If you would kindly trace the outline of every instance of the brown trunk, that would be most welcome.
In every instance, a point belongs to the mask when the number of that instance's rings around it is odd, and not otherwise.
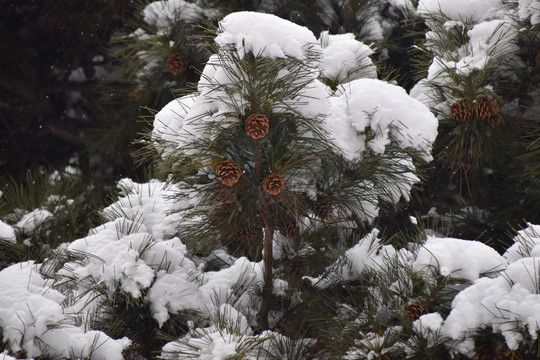
[[[269,208],[262,185],[260,148],[258,139],[254,139],[253,143],[253,147],[255,158],[255,177],[258,188],[259,200],[259,213],[263,221],[265,230],[263,242],[263,246],[264,252],[263,256],[264,272],[263,271],[264,280],[260,310],[258,316],[259,324],[262,330],[269,328],[268,320],[268,316],[272,302],[273,290],[272,254],[273,236],[275,226],[272,215]]]
[[[259,317],[259,322],[262,329],[269,329],[268,316],[271,304],[272,303],[273,291],[272,252],[272,242],[274,229],[266,224],[265,223],[264,250],[263,258],[264,268],[264,282],[262,294],[262,300],[260,310],[258,315]]]

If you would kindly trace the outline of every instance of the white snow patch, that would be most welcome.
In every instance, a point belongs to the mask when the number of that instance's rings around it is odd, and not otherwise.
[[[322,76],[340,84],[362,77],[369,78],[377,78],[376,68],[369,56],[373,54],[373,50],[368,46],[361,42],[355,39],[355,35],[351,33],[336,35],[330,35],[328,31],[322,31],[319,40],[322,46],[323,54],[319,66]]]
[[[271,14],[267,14],[252,12],[236,12],[226,16],[220,23],[220,29],[215,41],[222,48],[226,48],[231,45],[233,45],[241,57],[250,52],[256,56],[258,55],[271,58],[283,58],[288,56],[303,60],[306,58],[306,50],[311,47],[316,48],[320,48],[315,37],[311,31],[305,27],[297,25],[287,20],[283,19]]]
[[[216,313],[216,308],[227,302],[232,294],[235,287],[240,287],[244,290],[235,303],[237,307],[248,308],[251,303],[251,298],[254,293],[254,288],[262,283],[262,263],[251,262],[244,258],[239,258],[229,267],[219,271],[201,273],[187,258],[183,264],[170,273],[161,272],[149,292],[148,296],[153,316],[161,326],[168,319],[169,314],[184,310],[198,311],[212,315]]]
[[[4,240],[13,243],[17,242],[16,241],[15,229],[1,220],[0,221],[0,240]]]
[[[429,313],[429,314],[422,315],[421,317],[413,322],[413,328],[420,333],[424,333],[435,332],[440,330],[443,320],[442,316],[438,313]]]
[[[195,23],[200,20],[203,12],[201,8],[195,4],[187,2],[183,0],[169,0],[167,1],[155,1],[147,5],[143,11],[144,21],[150,25],[156,26],[158,36],[169,35],[174,23],[183,22],[190,24]]]
[[[87,81],[84,70],[82,67],[80,67],[71,71],[68,77],[68,81],[80,83]]]
[[[507,11],[503,9],[499,0],[420,0],[418,4],[418,13],[421,15],[426,15],[435,14],[441,12],[446,16],[455,21],[471,21],[475,23],[478,23],[488,19],[499,18]]]
[[[183,143],[182,130],[185,116],[195,101],[197,95],[191,94],[186,96],[173,100],[163,107],[155,116],[153,124],[152,137],[154,141],[154,146],[158,149],[163,152],[163,157],[171,156],[175,149],[181,147]]]
[[[38,208],[24,215],[18,222],[15,226],[19,231],[27,233],[33,232],[35,230],[49,219],[53,217],[53,214],[47,210]]]
[[[532,26],[540,24],[540,1],[536,0],[519,0],[518,12],[520,20],[526,20],[530,18],[530,22]]]
[[[431,147],[437,135],[438,121],[424,104],[408,95],[403,88],[376,79],[358,79],[349,83],[340,85],[336,96],[330,98],[331,114],[325,122],[335,144],[347,159],[361,159],[366,146],[378,154],[383,154],[387,146],[393,138],[400,147],[417,149],[428,162],[431,158]],[[366,129],[375,136],[371,139],[367,139]]]
[[[416,259],[413,264],[413,270],[418,271],[425,271],[434,268],[442,275],[457,278],[461,278],[473,281],[477,279],[483,274],[491,273],[503,270],[506,266],[506,262],[502,256],[497,253],[494,249],[480,242],[449,238],[440,238],[429,236],[427,240],[418,252]]]
[[[73,325],[70,318],[65,316],[61,305],[65,298],[62,294],[53,288],[53,280],[45,279],[39,272],[40,266],[31,261],[10,266],[0,271],[0,325],[3,335],[3,340],[13,352],[25,351],[28,357],[37,357],[41,355],[53,357],[71,358],[72,356],[89,358],[95,360],[122,360],[122,349],[130,343],[128,339],[114,340],[98,330],[85,332],[82,328]]]
[[[528,223],[527,228],[520,230],[514,238],[514,244],[509,248],[505,252],[504,256],[508,261],[510,263],[518,260],[522,258],[531,256],[536,257],[540,257],[540,225],[536,225]]]
[[[442,327],[442,334],[457,340],[467,338],[475,334],[479,329],[491,326],[495,333],[501,333],[505,338],[507,344],[510,349],[516,349],[523,338],[520,332],[521,328],[526,327],[533,339],[536,339],[540,318],[540,295],[532,293],[519,283],[512,285],[503,275],[494,279],[486,278],[480,278],[471,286],[457,294],[452,303],[452,310]]]

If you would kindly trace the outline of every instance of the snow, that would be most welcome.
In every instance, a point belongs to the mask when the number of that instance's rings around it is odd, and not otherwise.
[[[174,314],[187,311],[200,315],[205,328],[190,328],[186,336],[163,346],[162,358],[176,359],[178,351],[189,351],[200,359],[225,359],[247,344],[265,345],[281,335],[270,332],[254,335],[250,326],[255,323],[263,280],[263,263],[229,256],[223,268],[215,271],[205,270],[206,260],[191,255],[187,240],[178,236],[185,220],[182,212],[199,203],[196,191],[186,191],[181,183],[174,185],[155,180],[139,184],[127,178],[118,182],[118,200],[101,211],[105,223],[92,229],[88,235],[63,246],[60,250],[80,255],[82,259],[67,262],[50,280],[40,273],[41,265],[30,262],[16,264],[0,271],[0,325],[5,341],[13,352],[24,351],[29,356],[73,357],[97,359],[122,359],[122,351],[130,342],[126,339],[113,340],[100,331],[88,330],[75,325],[99,315],[100,302],[112,294],[140,299],[161,327]],[[335,146],[348,161],[362,160],[368,152],[384,156],[390,144],[418,151],[426,161],[431,160],[431,147],[437,135],[437,120],[427,107],[397,86],[376,79],[376,70],[369,57],[373,50],[349,34],[333,35],[323,32],[319,40],[306,28],[268,14],[240,12],[228,15],[221,23],[216,42],[220,48],[204,69],[197,93],[171,101],[155,116],[152,140],[164,158],[185,150],[195,138],[211,140],[215,133],[239,121],[232,114],[244,109],[247,103],[244,92],[231,94],[220,89],[233,83],[230,72],[239,71],[224,55],[232,48],[242,58],[249,52],[273,60],[300,60],[305,66],[300,82],[305,85],[293,99],[280,99],[269,107],[273,114],[292,110],[308,118],[321,119]],[[422,245],[399,249],[382,244],[377,228],[362,238],[327,269],[334,277],[305,277],[319,288],[359,279],[368,271],[402,270],[404,279],[390,280],[390,290],[405,294],[413,284],[403,274],[410,269],[426,279],[442,276],[470,281],[472,285],[459,292],[452,302],[452,310],[445,321],[439,313],[425,314],[412,324],[420,334],[440,333],[456,341],[456,349],[468,349],[479,329],[490,327],[503,335],[509,348],[518,348],[524,328],[536,340],[540,324],[540,225],[530,225],[517,233],[513,246],[502,256],[489,246],[476,241],[429,236]],[[418,8],[421,15],[441,10],[455,22],[472,21],[468,29],[469,44],[457,50],[459,59],[435,58],[426,79],[410,93],[428,102],[428,80],[445,84],[440,70],[450,66],[464,73],[483,68],[498,45],[513,40],[495,0],[451,1],[421,0]],[[144,20],[162,34],[169,34],[171,21],[197,22],[205,13],[197,5],[181,0],[151,3],[144,10]],[[24,215],[14,227],[0,221],[0,238],[14,243],[16,231],[32,232],[54,215],[49,210],[37,209]],[[407,199],[412,184],[417,181],[412,160],[406,157],[399,161],[403,168],[411,169],[387,196],[394,202],[402,195]],[[519,1],[519,15],[537,22],[538,10],[532,1]],[[275,278],[273,293],[284,296],[295,290],[284,280]],[[364,203],[363,214],[371,220],[378,212],[378,203]],[[374,19],[368,30],[379,37],[386,29],[384,23]],[[386,335],[376,335],[373,340],[364,339],[358,344],[382,346]],[[334,92],[317,79],[319,75],[336,81],[340,84]],[[359,183],[370,193],[383,197],[375,183]],[[277,75],[276,80],[287,80],[293,72],[284,67]],[[221,126],[206,133],[200,130],[209,121]],[[411,8],[409,0],[392,0],[391,5]],[[353,63],[366,67],[367,73],[355,73]],[[276,240],[275,254],[279,255],[286,245]],[[255,359],[257,355],[247,352],[244,357]],[[222,248],[211,255],[224,254]],[[99,294],[93,287],[100,284]]]
[[[540,2],[537,0],[519,0],[518,12],[520,20],[525,20],[529,19],[532,26],[540,24]]]
[[[44,278],[39,272],[41,266],[30,261],[10,266],[0,271],[0,325],[3,336],[3,341],[8,343],[11,350],[15,352],[25,351],[28,357],[33,357],[44,355],[68,358],[72,355],[97,360],[122,360],[122,349],[130,342],[126,339],[118,340],[113,340],[103,333],[98,331],[86,331],[71,324],[71,319],[65,316],[62,306],[65,296],[53,288],[53,280]]]
[[[141,295],[141,290],[148,288],[156,276],[154,269],[173,266],[182,261],[186,249],[174,236],[180,218],[177,213],[168,214],[174,201],[171,197],[175,189],[155,180],[144,184],[138,184],[128,179],[122,179],[118,185],[122,190],[119,200],[103,210],[103,216],[110,221],[93,229],[88,236],[74,241],[66,247],[68,251],[91,255],[80,261],[67,263],[60,273],[81,280],[91,278],[94,282],[106,285],[111,294],[118,288],[138,299]]]
[[[389,3],[393,6],[405,9],[413,9],[414,7],[412,0],[390,0]]]
[[[105,208],[102,212],[105,218],[111,221],[124,218],[137,223],[141,223],[144,227],[140,232],[147,232],[152,235],[154,239],[159,240],[172,238],[176,232],[176,227],[180,219],[181,215],[169,212],[175,201],[171,198],[180,192],[178,186],[171,185],[157,180],[150,180],[149,182],[140,184],[135,182],[130,179],[123,179],[118,182],[117,187],[121,190],[119,199],[111,205]],[[99,232],[102,227],[95,229],[95,232]],[[189,202],[185,206],[189,206]]]
[[[510,25],[507,20],[491,20],[475,25],[472,29],[467,32],[470,42],[461,49],[462,56],[458,62],[447,61],[446,65],[450,67],[455,67],[459,73],[466,75],[470,74],[473,70],[483,70],[493,57],[499,57],[506,52],[517,49],[516,45],[513,44],[515,33],[511,30]]]
[[[52,282],[42,278],[39,272],[39,266],[30,261],[13,265],[4,269],[0,273],[0,322],[3,334],[3,340],[8,342],[14,351],[25,350],[30,357],[41,355],[41,351],[36,338],[44,334],[49,327],[57,324],[64,319],[60,303],[64,300],[64,296],[50,287]]]
[[[16,358],[8,355],[8,351],[6,350],[5,350],[1,353],[0,354],[0,359],[3,360],[17,360]]]
[[[153,124],[152,139],[156,148],[162,150],[164,158],[171,155],[177,147],[181,146],[183,142],[181,134],[185,117],[191,107],[195,101],[197,95],[192,94],[173,100],[163,107],[155,116]]]
[[[227,48],[232,45],[241,58],[245,55],[251,52],[254,56],[261,56],[271,58],[282,58],[290,56],[300,60],[306,60],[306,51],[310,48],[318,48],[317,40],[311,31],[305,27],[300,26],[271,14],[267,14],[251,12],[236,12],[226,16],[220,23],[220,29],[215,41],[220,48]]]
[[[504,255],[509,263],[505,270],[494,278],[482,277],[474,281],[472,285],[458,293],[452,303],[452,310],[442,326],[442,334],[465,343],[481,328],[492,327],[493,332],[501,334],[505,339],[507,346],[511,349],[516,349],[523,339],[522,329],[526,329],[533,340],[537,338],[540,327],[540,258],[532,255],[538,248],[540,226],[530,224],[527,228],[518,232],[514,239],[515,243]]]
[[[0,240],[9,241],[7,242],[15,243],[16,241],[15,229],[1,220],[0,221]]]
[[[104,225],[98,233],[75,241],[68,246],[68,250],[73,252],[93,254],[93,257],[88,259],[84,265],[74,266],[72,272],[77,278],[82,279],[92,276],[96,283],[102,283],[111,289],[111,295],[119,282],[121,289],[137,298],[141,296],[140,290],[149,287],[154,277],[154,271],[140,259],[142,251],[147,247],[151,246],[150,242],[151,238],[144,233],[128,234],[123,233],[122,229],[131,227],[135,223],[120,220]]]
[[[532,293],[540,293],[540,258],[534,257],[528,257],[526,258],[520,259],[508,265],[503,276],[512,284],[519,284]]]
[[[428,16],[440,12],[452,20],[459,21],[471,21],[475,23],[478,23],[488,19],[499,18],[501,14],[505,14],[507,10],[503,10],[499,0],[420,0],[417,8],[420,15]]]
[[[53,217],[52,213],[45,209],[38,208],[26,214],[19,220],[15,226],[19,231],[26,233],[30,233],[34,231],[43,224],[49,219]]]
[[[146,6],[143,11],[143,17],[145,22],[156,27],[158,36],[165,35],[169,35],[174,23],[180,21],[189,24],[195,23],[200,20],[203,12],[201,8],[195,4],[187,2],[183,0],[170,0],[166,1],[154,1]]]
[[[112,294],[118,290],[137,298],[143,298],[143,290],[147,290],[144,300],[148,302],[152,315],[161,326],[169,319],[169,314],[185,310],[196,311],[211,317],[216,316],[216,308],[231,301],[249,314],[257,312],[249,306],[257,302],[253,298],[262,281],[262,263],[249,262],[246,258],[233,259],[231,265],[219,271],[205,272],[203,264],[197,264],[189,258],[187,246],[176,235],[176,227],[182,224],[181,213],[170,211],[174,208],[181,210],[189,206],[193,196],[187,196],[188,200],[175,200],[172,195],[182,193],[178,187],[155,180],[140,184],[124,178],[118,185],[121,190],[117,201],[103,210],[102,215],[109,221],[93,229],[88,236],[74,241],[67,246],[67,251],[86,255],[84,259],[67,263],[57,274],[62,277],[76,279],[78,285],[76,292],[83,294],[92,288],[93,284],[99,283]],[[68,310],[75,312],[79,311],[87,298],[83,297]],[[277,293],[287,287],[286,282],[276,279]],[[97,311],[89,305],[85,311]]]
[[[336,274],[331,279],[323,275],[317,278],[305,277],[307,279],[313,284],[320,288],[325,288],[334,284],[337,278],[340,281],[349,281],[357,279],[363,271],[373,266],[377,263],[376,256],[381,247],[380,241],[377,237],[379,233],[378,229],[373,229],[370,233],[361,238],[357,244],[346,251],[342,258],[337,260],[334,264],[329,267]]]
[[[326,125],[335,144],[347,159],[361,159],[367,147],[379,154],[383,154],[387,145],[394,139],[401,148],[412,148],[418,150],[426,161],[431,160],[431,146],[437,135],[438,121],[424,104],[408,95],[403,88],[375,79],[358,79],[349,83],[340,85],[336,96],[330,98],[331,114],[327,120]],[[374,134],[373,139],[367,139],[367,129]]]
[[[255,287],[262,282],[262,263],[253,263],[244,258],[239,258],[231,266],[220,271],[207,272],[203,273],[198,269],[187,259],[173,271],[168,273],[161,272],[149,292],[148,296],[151,306],[152,315],[161,326],[169,317],[169,313],[174,313],[185,310],[197,311],[215,316],[216,308],[231,300],[235,289],[243,289],[238,298],[234,298],[236,306],[246,308],[251,302]]]
[[[82,67],[80,67],[71,71],[68,77],[68,81],[80,83],[86,82],[87,80],[84,70]]]
[[[412,266],[415,271],[423,271],[435,268],[443,276],[466,279],[472,281],[478,279],[481,275],[495,272],[503,270],[506,266],[506,261],[497,251],[481,242],[449,238],[440,238],[429,236],[418,252],[416,259]]]
[[[361,42],[355,39],[355,35],[351,33],[336,35],[330,35],[328,31],[322,31],[319,40],[322,46],[323,54],[319,66],[322,76],[332,80],[340,84],[362,77],[371,78],[377,78],[376,68],[369,56],[373,54],[373,50],[368,46]]]
[[[438,313],[430,313],[423,315],[418,319],[413,322],[413,326],[417,332],[423,334],[433,332],[440,330],[443,320],[442,316]]]
[[[520,332],[522,328],[527,328],[532,338],[536,340],[540,316],[540,295],[532,293],[519,283],[512,285],[503,275],[494,279],[486,278],[480,278],[471,286],[457,294],[452,303],[452,310],[442,327],[442,334],[457,340],[472,336],[480,329],[491,326],[495,333],[501,333],[504,337],[509,348],[516,349],[522,339]]]
[[[221,307],[223,318],[219,324],[203,328],[192,329],[185,337],[169,343],[164,346],[160,358],[169,360],[190,358],[190,359],[213,360],[219,359],[223,360],[240,357],[247,360],[272,359],[277,358],[275,354],[279,352],[279,358],[298,358],[298,351],[303,346],[313,345],[314,341],[310,339],[293,340],[276,332],[266,330],[255,336],[251,330],[245,327],[245,319],[242,315],[227,307]]]
[[[526,229],[520,230],[514,238],[514,244],[505,251],[504,256],[509,263],[516,261],[524,257],[540,257],[540,225],[536,225],[529,223]]]
[[[417,13],[424,18],[429,29],[426,34],[426,48],[434,54],[432,62],[428,70],[427,78],[420,81],[411,91],[411,95],[421,101],[439,114],[448,114],[450,104],[457,100],[455,94],[447,90],[462,87],[462,81],[448,76],[455,71],[459,79],[472,74],[492,73],[501,70],[501,76],[512,76],[507,68],[519,68],[523,66],[522,62],[516,55],[519,49],[516,41],[518,33],[515,24],[517,16],[511,3],[497,0],[421,0],[418,5]],[[454,40],[454,33],[466,34],[465,43],[461,44]],[[484,88],[476,91],[492,91],[488,83]],[[438,91],[443,88],[442,94]]]
[[[318,118],[328,116],[329,110],[328,88],[323,83],[317,79],[313,79],[311,82],[307,83],[294,99],[284,99],[283,103],[277,103],[271,107],[274,113],[290,112],[291,107],[293,109],[307,118]]]
[[[381,239],[378,238],[379,230],[375,229],[360,239],[356,245],[346,251],[343,256],[339,258],[331,265],[327,268],[323,274],[329,272],[333,275],[329,277],[322,275],[318,277],[304,277],[319,288],[324,288],[333,285],[337,282],[344,282],[353,281],[359,279],[366,270],[384,271],[388,266],[396,261],[403,265],[410,263],[414,257],[413,253],[404,248],[397,250],[392,245],[382,245]],[[399,284],[394,285],[399,286]]]

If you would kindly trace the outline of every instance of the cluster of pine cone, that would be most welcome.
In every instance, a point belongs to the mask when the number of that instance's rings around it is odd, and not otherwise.
[[[451,118],[457,121],[468,121],[474,117],[484,119],[493,127],[498,127],[502,122],[502,117],[500,113],[500,105],[492,98],[485,96],[481,96],[474,101],[473,103],[466,99],[459,99],[451,105],[449,114]]]

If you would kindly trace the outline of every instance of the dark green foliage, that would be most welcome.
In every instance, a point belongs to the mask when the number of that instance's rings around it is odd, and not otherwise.
[[[90,184],[82,182],[75,175],[44,172],[40,174],[33,174],[28,171],[25,182],[18,182],[13,178],[1,178],[0,219],[9,225],[14,226],[17,239],[15,245],[2,240],[2,250],[0,254],[0,263],[2,268],[15,262],[30,260],[41,262],[51,255],[53,250],[63,243],[67,243],[86,235],[93,222],[97,220],[96,209],[104,205],[102,194]],[[37,212],[47,212],[43,222],[31,220],[26,221],[27,227],[22,224],[20,228],[16,226],[23,218]],[[37,219],[44,217],[38,214]]]

